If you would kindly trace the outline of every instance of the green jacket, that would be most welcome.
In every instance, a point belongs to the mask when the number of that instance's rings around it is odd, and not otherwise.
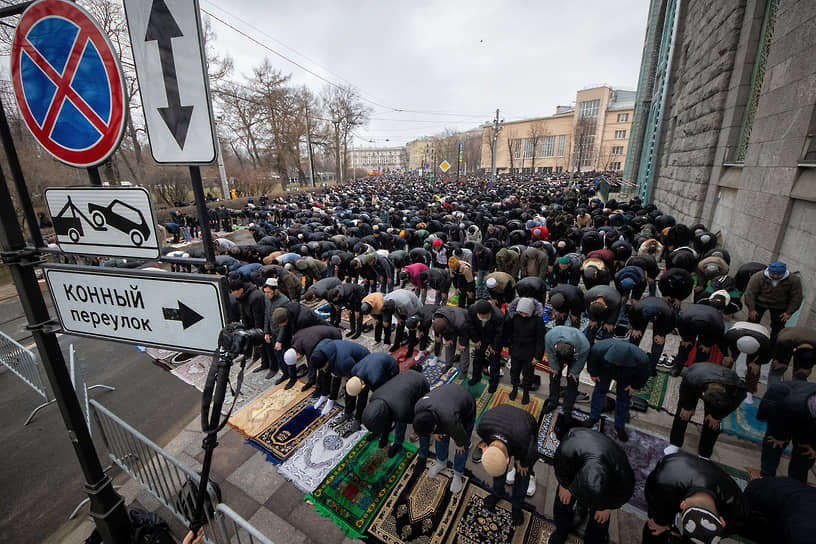
[[[749,281],[744,294],[744,303],[748,310],[752,311],[758,308],[765,308],[771,310],[783,311],[790,315],[797,311],[801,304],[803,299],[801,281],[798,274],[790,274],[778,282],[775,288],[771,280],[766,274],[767,269],[754,274]]]

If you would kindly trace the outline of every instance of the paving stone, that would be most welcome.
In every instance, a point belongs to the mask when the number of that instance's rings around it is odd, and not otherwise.
[[[346,536],[343,530],[338,527],[332,520],[317,513],[313,505],[303,502],[293,510],[286,519],[294,526],[305,534],[314,542],[322,544],[340,544],[345,540]]]
[[[242,464],[258,451],[251,446],[245,443],[245,437],[236,431],[230,430],[218,437],[218,444],[213,453],[211,469],[211,474],[219,481],[225,480],[236,468]],[[205,452],[202,449],[195,457],[198,461],[203,462]]]
[[[222,501],[238,514],[246,519],[250,517],[260,508],[260,504],[254,500],[241,489],[237,487],[228,481],[217,481],[221,491]]]
[[[304,502],[304,493],[288,482],[283,485],[273,494],[269,498],[264,504],[265,507],[283,517],[287,517],[294,509]]]
[[[307,536],[278,515],[264,507],[260,507],[257,511],[248,521],[263,534],[268,536],[274,543],[299,544],[305,544],[308,540]]]
[[[254,500],[262,504],[272,495],[287,481],[279,474],[275,466],[267,461],[264,453],[258,451],[253,455],[228,477],[227,480],[242,490]]]

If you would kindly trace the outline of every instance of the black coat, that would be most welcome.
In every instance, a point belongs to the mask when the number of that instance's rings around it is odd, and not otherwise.
[[[726,534],[735,534],[747,519],[748,511],[747,504],[737,483],[726,473],[712,462],[681,452],[663,457],[647,478],[644,491],[648,506],[648,516],[659,525],[671,527],[680,508],[680,503],[688,497],[698,491],[707,491],[714,499],[719,515],[723,517],[726,523],[725,530]]]
[[[389,432],[393,422],[406,423],[412,423],[415,404],[431,390],[423,374],[413,370],[407,370],[398,374],[383,384],[370,395],[367,406],[363,414],[362,423],[373,432]]]
[[[694,280],[691,274],[686,270],[679,268],[672,268],[665,271],[658,279],[658,286],[662,296],[669,296],[676,299],[682,300],[688,297],[692,292],[694,285]]]
[[[625,452],[612,439],[597,431],[578,427],[571,429],[556,451],[554,458],[554,469],[556,478],[561,486],[567,489],[583,504],[592,511],[621,508],[634,494],[635,477]]]
[[[505,322],[504,335],[504,342],[510,349],[510,354],[513,359],[529,362],[535,359],[542,360],[546,348],[545,344],[546,326],[541,316],[533,315],[525,318],[518,314],[512,315],[508,313],[508,317]]]
[[[603,375],[609,375],[618,382],[618,386],[632,386],[635,390],[643,387],[650,376],[650,366],[648,356],[638,347],[624,340],[612,339],[606,339],[596,342],[591,348],[588,360],[587,369],[592,377],[599,377]]]
[[[536,419],[529,413],[519,408],[506,404],[501,404],[485,412],[481,418],[476,431],[481,440],[489,444],[496,439],[504,443],[507,448],[509,455],[525,467],[532,467],[538,459],[537,441],[538,427]]]
[[[554,309],[562,313],[570,313],[576,315],[581,315],[585,310],[585,303],[583,291],[578,286],[565,284],[561,284],[551,289],[549,295],[551,300],[555,294],[561,294],[565,299],[564,306]]]
[[[698,399],[702,398],[708,384],[715,383],[723,385],[729,399],[728,405],[720,407],[719,410],[714,410],[707,402],[705,411],[714,418],[720,420],[735,410],[746,397],[746,393],[744,381],[738,377],[735,371],[717,364],[705,362],[697,362],[685,370],[684,376],[679,388],[679,408],[690,410],[695,410]]]
[[[813,516],[816,511],[816,489],[797,480],[789,478],[759,478],[751,481],[743,492],[750,509],[750,521],[741,532],[741,535],[760,544],[811,544],[814,539],[814,525]]]
[[[768,388],[758,408],[757,419],[768,422],[768,433],[776,439],[786,441],[794,438],[797,443],[816,445],[816,420],[809,414],[808,401],[811,396],[816,395],[816,383],[795,380],[776,383]]]
[[[467,446],[470,438],[464,427],[474,424],[476,412],[476,404],[473,396],[469,390],[458,384],[451,383],[442,385],[431,391],[420,399],[415,406],[415,414],[424,411],[431,412],[436,422],[436,429],[435,433],[449,436],[456,442],[457,446]]]
[[[434,317],[444,317],[447,321],[448,325],[446,330],[443,334],[444,340],[450,340],[460,338],[460,343],[464,344],[469,337],[470,330],[469,326],[468,311],[466,308],[462,308],[455,306],[441,306],[434,312]]]
[[[326,320],[322,318],[313,311],[297,302],[291,302],[284,305],[287,312],[287,322],[285,326],[281,326],[277,341],[286,344],[291,343],[294,333],[302,329],[318,325],[330,325]]]
[[[245,328],[258,328],[263,329],[264,325],[265,309],[265,297],[263,293],[253,285],[249,285],[244,288],[244,293],[238,300],[241,309],[240,314],[241,320]]]
[[[502,337],[504,329],[504,315],[498,307],[491,305],[491,315],[489,320],[485,323],[481,322],[475,309],[475,305],[471,305],[468,309],[468,318],[469,336],[475,342],[482,342],[494,347],[494,350],[500,350],[502,343]]]
[[[292,346],[299,354],[303,355],[308,359],[319,342],[324,339],[333,339],[338,340],[343,337],[337,328],[329,325],[317,325],[298,330],[294,335],[292,341]]]

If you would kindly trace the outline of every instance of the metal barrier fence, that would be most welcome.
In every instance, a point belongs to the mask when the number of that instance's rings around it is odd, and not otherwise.
[[[0,362],[43,397],[46,402],[53,400],[51,393],[37,355],[14,340],[5,333],[0,332]]]
[[[192,481],[196,489],[200,481],[198,474],[170,455],[138,431],[95,400],[90,400],[92,412],[100,430],[111,460],[146,489],[180,521],[187,527],[191,521],[186,517],[184,505],[184,488]],[[219,504],[216,490],[211,484],[208,488],[209,498],[215,508],[214,512],[206,511],[207,523],[204,528],[204,540],[209,544],[221,544],[245,543],[274,544],[242,517],[224,504]]]

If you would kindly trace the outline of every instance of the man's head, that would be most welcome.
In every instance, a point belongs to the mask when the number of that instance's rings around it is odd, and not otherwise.
[[[759,349],[760,345],[759,341],[755,338],[749,335],[745,335],[736,340],[736,345],[737,349],[742,353],[749,355],[756,353]]]
[[[732,407],[732,400],[730,396],[723,385],[718,383],[708,383],[702,397],[706,406],[706,410],[714,419],[722,419],[730,413]]]
[[[274,298],[278,294],[279,290],[278,281],[276,278],[270,278],[265,281],[263,289],[265,296],[270,299]]]
[[[388,433],[391,429],[393,421],[393,414],[388,404],[383,399],[371,399],[363,412],[361,419],[361,423],[372,433],[376,435],[382,435]]]
[[[778,261],[770,264],[767,269],[769,277],[773,280],[779,280],[783,279],[787,271],[787,268],[785,263]]]
[[[312,369],[317,370],[323,370],[327,367],[328,363],[328,359],[323,351],[314,351],[309,359],[309,364]]]
[[[488,278],[486,282],[486,287],[489,289],[493,289],[495,288],[497,284],[497,280],[494,278]]]
[[[481,323],[486,323],[490,320],[492,313],[492,305],[486,300],[483,299],[478,301],[474,304],[474,309],[478,318]]]
[[[559,269],[563,271],[568,269],[569,268],[571,263],[570,259],[566,256],[563,256],[558,259],[558,265]]]
[[[448,326],[447,318],[441,316],[437,316],[432,319],[431,327],[437,336],[444,334],[447,330]]]
[[[626,277],[628,278],[624,278],[621,282],[621,286],[625,291],[629,291],[632,290],[635,285],[635,280],[632,278]]]
[[[362,391],[365,386],[365,382],[360,378],[355,375],[347,380],[346,387],[346,392],[349,396],[354,397],[358,396]]]
[[[555,347],[556,356],[558,361],[561,365],[569,365],[573,362],[575,354],[575,347],[570,344],[566,342],[559,342]]]
[[[372,310],[373,309],[371,304],[367,302],[363,302],[361,305],[361,310],[360,310],[363,315],[367,315],[371,314]]]
[[[458,272],[459,266],[459,261],[456,257],[452,256],[448,259],[448,267],[453,273]]]
[[[565,296],[561,293],[556,293],[551,295],[550,299],[550,303],[553,308],[558,309],[562,309],[564,306],[566,301]]]
[[[429,410],[424,410],[422,411],[416,412],[412,423],[413,428],[415,433],[420,436],[428,436],[436,431],[436,419],[433,413]]]
[[[283,358],[285,363],[289,366],[296,366],[299,355],[294,348],[289,348],[284,354]]]
[[[494,440],[484,448],[482,455],[482,464],[484,469],[490,476],[495,478],[504,475],[510,460],[507,451],[505,444],[499,440]]]
[[[236,298],[241,298],[246,290],[246,285],[243,281],[239,280],[232,280],[229,285],[231,294]]]
[[[533,299],[529,297],[524,297],[519,300],[516,309],[517,311],[522,317],[527,318],[533,315],[535,308],[535,303]]]
[[[716,544],[720,541],[725,525],[725,521],[718,513],[715,501],[709,493],[704,491],[698,491],[681,502],[680,507],[679,519],[676,524],[685,542],[700,544]]]
[[[426,269],[426,271],[422,271],[419,275],[419,279],[422,285],[426,284],[429,278],[429,274]]]
[[[796,369],[809,369],[813,367],[814,362],[816,359],[816,352],[811,344],[803,344],[794,349],[793,353],[794,365]]]
[[[591,311],[596,313],[605,311],[609,307],[603,297],[598,297],[591,301],[589,307]]]
[[[276,325],[281,326],[285,326],[288,322],[288,313],[286,309],[282,307],[279,307],[274,310],[272,314],[272,320]]]

